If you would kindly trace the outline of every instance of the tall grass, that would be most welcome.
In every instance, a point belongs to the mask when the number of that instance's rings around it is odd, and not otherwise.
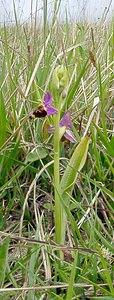
[[[83,23],[69,23],[67,17],[65,22],[60,23],[57,18],[60,2],[56,0],[52,20],[49,25],[47,19],[47,1],[44,1],[44,21],[42,26],[37,19],[37,12],[35,22],[22,24],[18,22],[16,10],[15,15],[16,24],[12,26],[3,25],[0,29],[0,193],[0,231],[1,237],[0,260],[0,295],[1,299],[101,299],[114,299],[113,276],[113,218],[114,209],[113,205],[114,197],[114,122],[113,118],[114,94],[114,30],[113,19],[108,23],[101,21],[93,24]],[[88,155],[83,170],[80,170],[75,178],[74,186],[71,193],[65,188],[65,198],[62,193],[59,198],[66,217],[64,246],[55,242],[54,199],[53,157],[54,159],[53,137],[46,132],[46,119],[31,120],[28,114],[38,108],[38,99],[43,99],[47,90],[52,91],[52,75],[55,67],[62,64],[66,67],[69,79],[68,92],[63,108],[63,112],[67,109],[72,112],[72,129],[76,137],[76,144],[65,143],[60,145],[59,174],[66,185],[67,180],[63,175],[68,166],[72,155],[76,147],[85,136],[89,133],[90,141]],[[58,256],[58,252],[62,253],[62,256]]]

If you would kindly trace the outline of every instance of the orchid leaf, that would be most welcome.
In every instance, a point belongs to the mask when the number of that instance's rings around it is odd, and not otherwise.
[[[65,171],[63,177],[62,177],[60,186],[61,188],[61,194],[63,195],[64,191],[65,192],[71,193],[73,189],[78,173],[79,172],[80,172],[84,165],[86,161],[88,151],[89,143],[90,139],[89,136],[87,136],[83,138],[76,148]]]
[[[44,158],[48,155],[48,151],[43,148],[38,148],[33,150],[27,155],[26,160],[26,162],[33,162]]]

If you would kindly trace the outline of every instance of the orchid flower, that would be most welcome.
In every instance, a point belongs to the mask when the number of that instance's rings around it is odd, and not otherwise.
[[[62,141],[67,140],[73,143],[74,142],[76,141],[74,134],[71,129],[70,129],[72,125],[71,122],[71,114],[68,110],[63,116],[59,124],[60,124],[60,136],[63,132],[62,139]],[[53,134],[54,132],[54,126],[49,126],[48,128],[48,132]]]
[[[44,103],[39,104],[38,108],[30,113],[30,118],[33,119],[38,118],[42,118],[46,116],[46,115],[49,116],[56,114],[58,112],[57,109],[56,109],[52,106],[49,104],[53,101],[52,96],[50,93],[51,92],[47,92],[44,99]]]

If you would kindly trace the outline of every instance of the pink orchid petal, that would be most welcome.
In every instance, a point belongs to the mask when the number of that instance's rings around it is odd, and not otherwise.
[[[71,114],[68,110],[63,116],[60,122],[60,125],[61,127],[64,126],[67,128],[69,128],[73,125],[70,123],[71,115]]]
[[[47,116],[53,115],[57,113],[59,111],[52,106],[48,105],[46,106],[47,112]]]
[[[53,98],[52,100],[52,94],[51,96],[50,92],[47,92],[44,98],[44,103],[47,108],[47,104],[48,105],[52,102]]]
[[[76,142],[75,136],[73,132],[71,130],[67,129],[66,130],[64,134],[65,138],[71,142],[73,143]]]

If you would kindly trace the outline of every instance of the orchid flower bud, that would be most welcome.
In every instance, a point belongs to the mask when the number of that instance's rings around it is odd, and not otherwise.
[[[52,77],[52,83],[53,89],[63,94],[62,95],[63,98],[66,97],[67,93],[68,83],[68,73],[66,67],[65,68],[62,64],[61,66],[58,66],[54,69]]]

